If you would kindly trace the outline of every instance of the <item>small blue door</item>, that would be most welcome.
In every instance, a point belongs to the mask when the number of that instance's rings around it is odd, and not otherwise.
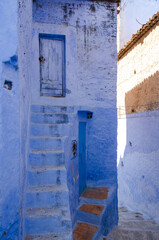
[[[86,186],[86,122],[79,122],[79,195],[81,195],[84,190]]]

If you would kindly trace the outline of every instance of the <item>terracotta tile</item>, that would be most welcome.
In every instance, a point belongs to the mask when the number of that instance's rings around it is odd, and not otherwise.
[[[85,189],[81,196],[87,198],[102,199],[107,199],[108,195],[108,187],[89,187]]]
[[[90,213],[98,215],[100,215],[102,211],[104,208],[104,206],[100,205],[95,205],[87,204],[83,204],[79,209],[79,210]]]
[[[85,223],[78,223],[73,233],[73,240],[91,240],[93,237],[98,228],[97,226],[92,225]]]

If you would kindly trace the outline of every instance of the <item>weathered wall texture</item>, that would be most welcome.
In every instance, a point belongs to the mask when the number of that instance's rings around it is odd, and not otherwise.
[[[158,56],[159,52],[158,48],[159,28],[159,24],[156,24],[119,60],[118,65],[118,113],[119,120],[118,125],[118,170],[119,192],[119,201],[120,205],[125,205],[131,208],[144,213],[155,218],[159,221],[158,217],[159,211],[158,201],[159,197],[159,176],[157,173],[159,170],[158,158],[159,148],[157,143],[159,138],[159,110],[159,96],[158,92],[159,88],[159,73],[158,75],[159,65]]]
[[[32,84],[31,88],[32,92],[32,104],[59,105],[71,105],[76,106],[76,110],[93,110],[93,118],[87,124],[87,180],[88,184],[95,185],[116,184],[117,179],[116,172],[116,138],[117,134],[116,109],[116,82],[117,68],[116,64],[117,58],[116,34],[117,30],[117,24],[116,3],[105,2],[101,1],[54,1],[54,5],[51,0],[36,0],[33,5],[32,51],[32,55],[30,62]],[[39,40],[39,33],[56,34],[66,35],[66,98],[40,97]],[[78,157],[72,160],[70,158],[68,162],[69,170],[69,183],[71,196],[72,216],[74,224],[76,217],[75,212],[78,202],[73,200],[78,198]],[[74,127],[73,139],[78,140],[78,123],[79,119],[77,118],[74,123]]]
[[[32,67],[34,70],[32,76],[32,101],[35,103],[54,103],[71,105],[73,100],[74,105],[86,105],[86,98],[87,100],[87,105],[98,105],[108,107],[115,107],[115,101],[116,83],[114,80],[116,77],[116,11],[116,3],[83,1],[54,1],[54,5],[49,1],[38,0],[34,3],[33,12],[33,18],[34,22],[32,36],[33,34],[33,43],[32,48],[34,51],[32,58]],[[39,91],[40,86],[39,83],[40,76],[39,75],[39,33],[61,34],[66,35],[66,98],[40,98]]]
[[[23,232],[23,228],[24,206],[25,183],[26,177],[26,168],[28,157],[28,146],[30,125],[30,114],[31,92],[31,73],[30,69],[31,61],[31,42],[32,20],[32,0],[20,0],[18,3],[18,48],[19,66],[20,88],[20,143],[21,141],[20,150],[20,165],[21,173],[20,171],[21,191],[21,212],[20,233],[19,237],[21,240]]]
[[[20,167],[19,165],[20,161],[20,138],[19,134],[20,130],[19,117],[19,75],[17,53],[17,30],[17,22],[18,18],[17,13],[17,0],[7,0],[0,2],[0,69],[0,239],[10,240],[9,239],[15,240],[18,239],[19,230],[20,214]]]
[[[154,102],[158,102],[159,98],[158,93],[158,74],[159,64],[157,55],[158,51],[158,42],[157,40],[159,36],[159,24],[157,24],[134,45],[120,60],[118,63],[118,100],[119,116],[123,115],[125,106],[127,113],[145,111],[147,111],[149,105],[153,105]],[[156,108],[158,106],[152,106],[152,109]]]

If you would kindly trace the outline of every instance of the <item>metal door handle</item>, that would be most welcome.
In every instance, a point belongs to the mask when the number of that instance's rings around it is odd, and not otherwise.
[[[40,64],[41,63],[45,61],[45,58],[43,56],[39,57]]]

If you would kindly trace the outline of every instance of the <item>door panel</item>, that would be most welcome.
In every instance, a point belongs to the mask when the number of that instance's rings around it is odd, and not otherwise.
[[[44,37],[40,37],[40,49],[39,47],[40,53],[40,58],[39,56],[40,64],[40,92],[42,96],[64,96],[64,90],[65,70],[65,58],[64,60],[65,55],[64,38],[59,36],[58,38],[56,35],[50,35],[53,36],[49,39],[47,39],[44,34]]]

